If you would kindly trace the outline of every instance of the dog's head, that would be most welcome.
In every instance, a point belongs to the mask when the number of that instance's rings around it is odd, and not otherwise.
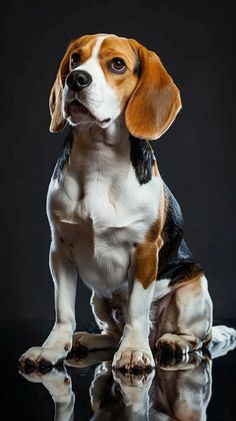
[[[51,91],[49,103],[51,116],[50,131],[55,132],[62,130],[68,121],[71,126],[96,122],[101,128],[108,128],[124,111],[126,124],[130,133],[135,137],[150,140],[157,139],[166,131],[173,121],[181,107],[180,92],[163,66],[159,58],[154,52],[150,51],[133,39],[128,39],[113,35],[99,34],[84,36],[71,42],[61,62],[56,79]]]

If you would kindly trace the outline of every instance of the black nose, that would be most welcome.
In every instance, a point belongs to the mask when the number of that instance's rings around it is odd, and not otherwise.
[[[74,70],[76,71],[72,71],[67,77],[66,82],[70,90],[71,89],[73,91],[77,91],[82,89],[90,85],[92,81],[90,74],[85,71],[79,70]]]

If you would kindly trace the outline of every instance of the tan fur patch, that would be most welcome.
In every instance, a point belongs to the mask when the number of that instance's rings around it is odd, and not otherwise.
[[[157,276],[158,266],[158,254],[163,244],[163,241],[161,237],[161,230],[162,232],[165,217],[164,212],[164,197],[163,184],[160,196],[160,206],[158,214],[158,218],[151,226],[146,234],[144,242],[141,243],[137,246],[134,259],[135,261],[135,278],[142,284],[145,289],[155,280]]]
[[[184,275],[182,279],[179,279],[177,283],[175,284],[176,288],[178,288],[185,287],[187,290],[189,285],[189,289],[192,291],[193,295],[197,295],[200,287],[200,282],[202,275],[203,277],[203,272],[201,266],[197,263],[193,265],[193,267],[192,272],[187,275]]]
[[[102,68],[106,78],[108,82],[116,91],[118,95],[119,101],[120,106],[122,107],[126,104],[136,85],[138,80],[138,76],[134,74],[134,69],[136,65],[137,61],[137,56],[132,48],[130,43],[128,39],[122,38],[113,35],[106,38],[103,42],[100,49],[98,57]],[[119,74],[115,73],[109,70],[109,65],[111,61],[114,57],[118,57],[123,59],[126,65],[126,72]]]
[[[81,63],[82,63],[87,60],[92,56],[93,49],[96,44],[98,37],[97,35],[86,35],[76,40],[72,41],[69,48],[70,56],[75,52],[80,54]]]
[[[153,170],[153,175],[157,177],[159,174],[159,172],[156,160],[154,161]]]

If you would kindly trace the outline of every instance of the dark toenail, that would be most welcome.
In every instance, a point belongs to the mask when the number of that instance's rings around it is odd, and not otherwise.
[[[84,346],[80,345],[78,341],[76,344],[75,343],[73,348],[75,355],[77,358],[81,358],[86,356],[88,352],[88,349]]]
[[[132,370],[130,370],[134,376],[140,375],[140,374],[144,372],[144,369],[142,367],[134,366],[134,367],[130,369]]]
[[[39,371],[43,374],[45,374],[51,371],[52,369],[52,363],[50,361],[43,359],[42,359],[39,364]]]
[[[160,365],[166,366],[170,364],[172,362],[174,355],[174,351],[172,347],[167,343],[163,343],[160,349],[159,353],[158,358]]]
[[[163,352],[167,355],[173,357],[173,348],[167,343],[165,343],[163,347],[162,353]]]
[[[39,364],[41,366],[39,367],[48,368],[48,367],[53,365],[52,364],[50,361],[43,359],[42,359]]]
[[[29,359],[26,359],[24,363],[25,363],[24,367],[21,369],[26,373],[24,374],[29,374],[35,371],[36,370],[36,366],[35,362]],[[22,368],[22,365],[21,366]]]
[[[28,358],[25,360],[25,366],[30,367],[34,367],[35,368],[36,367],[36,363],[32,360]]]
[[[181,348],[177,346],[175,352],[175,357],[176,363],[180,363],[182,359],[182,352]]]
[[[70,343],[66,343],[64,347],[64,350],[67,351],[70,349]]]
[[[118,371],[120,371],[122,373],[126,373],[127,371],[125,367],[124,366],[119,368],[118,367]]]

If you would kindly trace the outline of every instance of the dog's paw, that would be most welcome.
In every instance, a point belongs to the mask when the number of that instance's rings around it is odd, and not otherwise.
[[[92,351],[100,349],[112,348],[117,347],[118,342],[117,338],[106,334],[89,333],[85,332],[75,332],[73,335],[73,346],[72,344],[73,351],[77,352],[80,354],[82,354],[87,351]]]
[[[96,349],[97,345],[97,339],[98,335],[96,334],[84,332],[75,332],[73,335],[73,340],[72,349],[75,351],[88,351]]]
[[[151,350],[149,349],[138,349],[134,350],[129,348],[123,348],[121,346],[114,356],[112,366],[115,369],[123,369],[127,370],[138,369],[144,370],[153,368],[155,365]]]
[[[182,362],[187,363],[188,359],[188,352],[190,351],[189,342],[179,335],[169,334],[164,334],[156,343],[158,363],[162,366],[167,366],[174,363],[177,364]]]
[[[42,347],[32,347],[21,356],[19,360],[20,365],[32,370],[33,371],[36,367],[40,367],[40,369],[46,369],[61,363],[66,356],[68,351],[54,348]]]

